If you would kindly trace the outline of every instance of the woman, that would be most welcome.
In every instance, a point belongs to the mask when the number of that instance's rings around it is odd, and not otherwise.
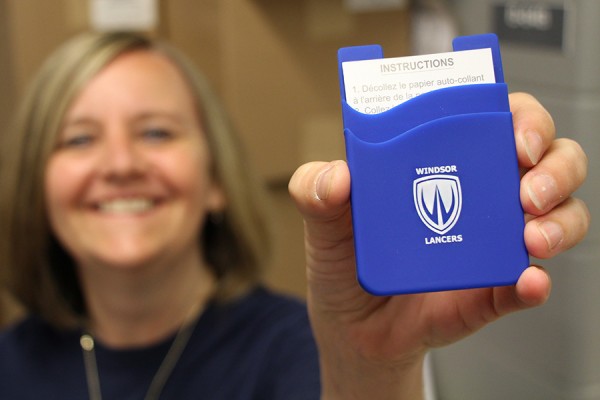
[[[173,48],[131,34],[83,35],[64,45],[43,67],[26,100],[17,127],[18,134],[7,138],[3,181],[2,224],[6,229],[2,265],[8,265],[9,286],[33,315],[3,339],[0,391],[2,398],[28,398],[92,399],[161,398],[185,399],[200,396],[213,399],[309,398],[319,391],[317,357],[304,306],[255,288],[268,250],[263,198],[206,83]],[[27,354],[30,347],[37,347],[35,355]]]
[[[534,266],[526,270],[515,287],[423,294],[388,298],[367,296],[356,284],[349,207],[349,173],[344,162],[311,163],[299,168],[289,184],[291,193],[305,219],[310,318],[319,351],[318,358],[303,307],[256,287],[265,234],[258,210],[260,203],[220,112],[191,68],[170,48],[130,34],[89,35],[65,45],[43,69],[22,111],[21,123],[3,160],[2,225],[9,228],[2,239],[2,265],[8,265],[11,288],[33,315],[0,337],[0,393],[10,398],[152,398],[269,399],[370,399],[414,399],[422,396],[422,360],[427,349],[456,341],[505,313],[544,303],[551,284],[544,271]],[[585,178],[586,162],[580,147],[568,140],[555,141],[552,121],[542,107],[528,95],[512,96],[519,160],[526,172],[522,181],[522,203],[529,216],[525,234],[529,251],[537,257],[549,257],[574,245],[585,235],[590,218],[583,203],[569,197]]]

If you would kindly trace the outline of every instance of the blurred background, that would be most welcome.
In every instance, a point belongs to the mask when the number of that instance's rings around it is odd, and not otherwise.
[[[560,136],[575,138],[583,145],[590,159],[590,177],[578,194],[587,200],[594,218],[599,215],[600,177],[600,136],[597,132],[600,119],[600,0],[179,0],[0,0],[0,135],[9,133],[10,119],[29,79],[43,60],[59,44],[76,33],[87,30],[141,30],[167,39],[185,52],[207,74],[222,99],[268,187],[273,205],[275,228],[275,255],[266,275],[269,285],[303,298],[305,287],[302,222],[287,195],[287,183],[295,168],[306,161],[344,158],[336,53],[339,47],[375,43],[382,45],[387,57],[448,51],[455,35],[495,32],[500,36],[506,80],[511,91],[531,91],[553,114]],[[550,262],[534,260],[550,270],[554,284],[553,295],[546,306],[506,318],[469,339],[432,353],[432,377],[439,400],[499,399],[582,400],[600,399],[600,291],[596,286],[600,281],[600,231],[594,223],[588,239],[574,250]],[[0,326],[8,323],[19,315],[19,308],[3,291],[0,295]]]

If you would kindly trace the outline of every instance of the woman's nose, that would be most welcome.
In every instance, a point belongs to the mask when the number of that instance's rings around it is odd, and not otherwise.
[[[132,134],[123,129],[119,129],[118,131],[114,130],[105,136],[102,156],[100,162],[100,167],[105,178],[114,181],[123,181],[137,179],[144,175],[146,167],[146,163],[143,152],[136,144],[135,139]]]

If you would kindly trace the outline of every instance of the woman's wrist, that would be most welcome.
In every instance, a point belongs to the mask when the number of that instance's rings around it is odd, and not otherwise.
[[[321,400],[365,400],[375,398],[379,400],[420,400],[424,398],[423,368],[424,362],[424,354],[419,354],[406,361],[398,362],[379,360],[375,361],[362,359],[355,354],[349,357],[339,354],[332,354],[326,350],[321,352],[320,366],[321,364],[322,390]]]

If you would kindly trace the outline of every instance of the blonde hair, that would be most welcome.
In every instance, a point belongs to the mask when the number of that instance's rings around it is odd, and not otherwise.
[[[199,235],[203,243],[206,260],[220,281],[220,297],[227,298],[259,282],[261,269],[269,253],[269,224],[266,219],[264,188],[253,173],[227,118],[206,80],[188,60],[174,48],[166,43],[133,33],[90,34],[81,35],[67,42],[48,58],[31,84],[18,114],[13,132],[3,137],[0,176],[2,187],[0,199],[0,262],[7,287],[27,309],[60,326],[71,324],[86,313],[73,260],[51,231],[45,206],[44,177],[46,164],[53,149],[65,114],[75,97],[96,74],[119,55],[133,51],[157,51],[173,62],[186,80],[196,101],[196,107],[212,153],[214,178],[226,193],[227,207],[222,215],[208,217]]]

